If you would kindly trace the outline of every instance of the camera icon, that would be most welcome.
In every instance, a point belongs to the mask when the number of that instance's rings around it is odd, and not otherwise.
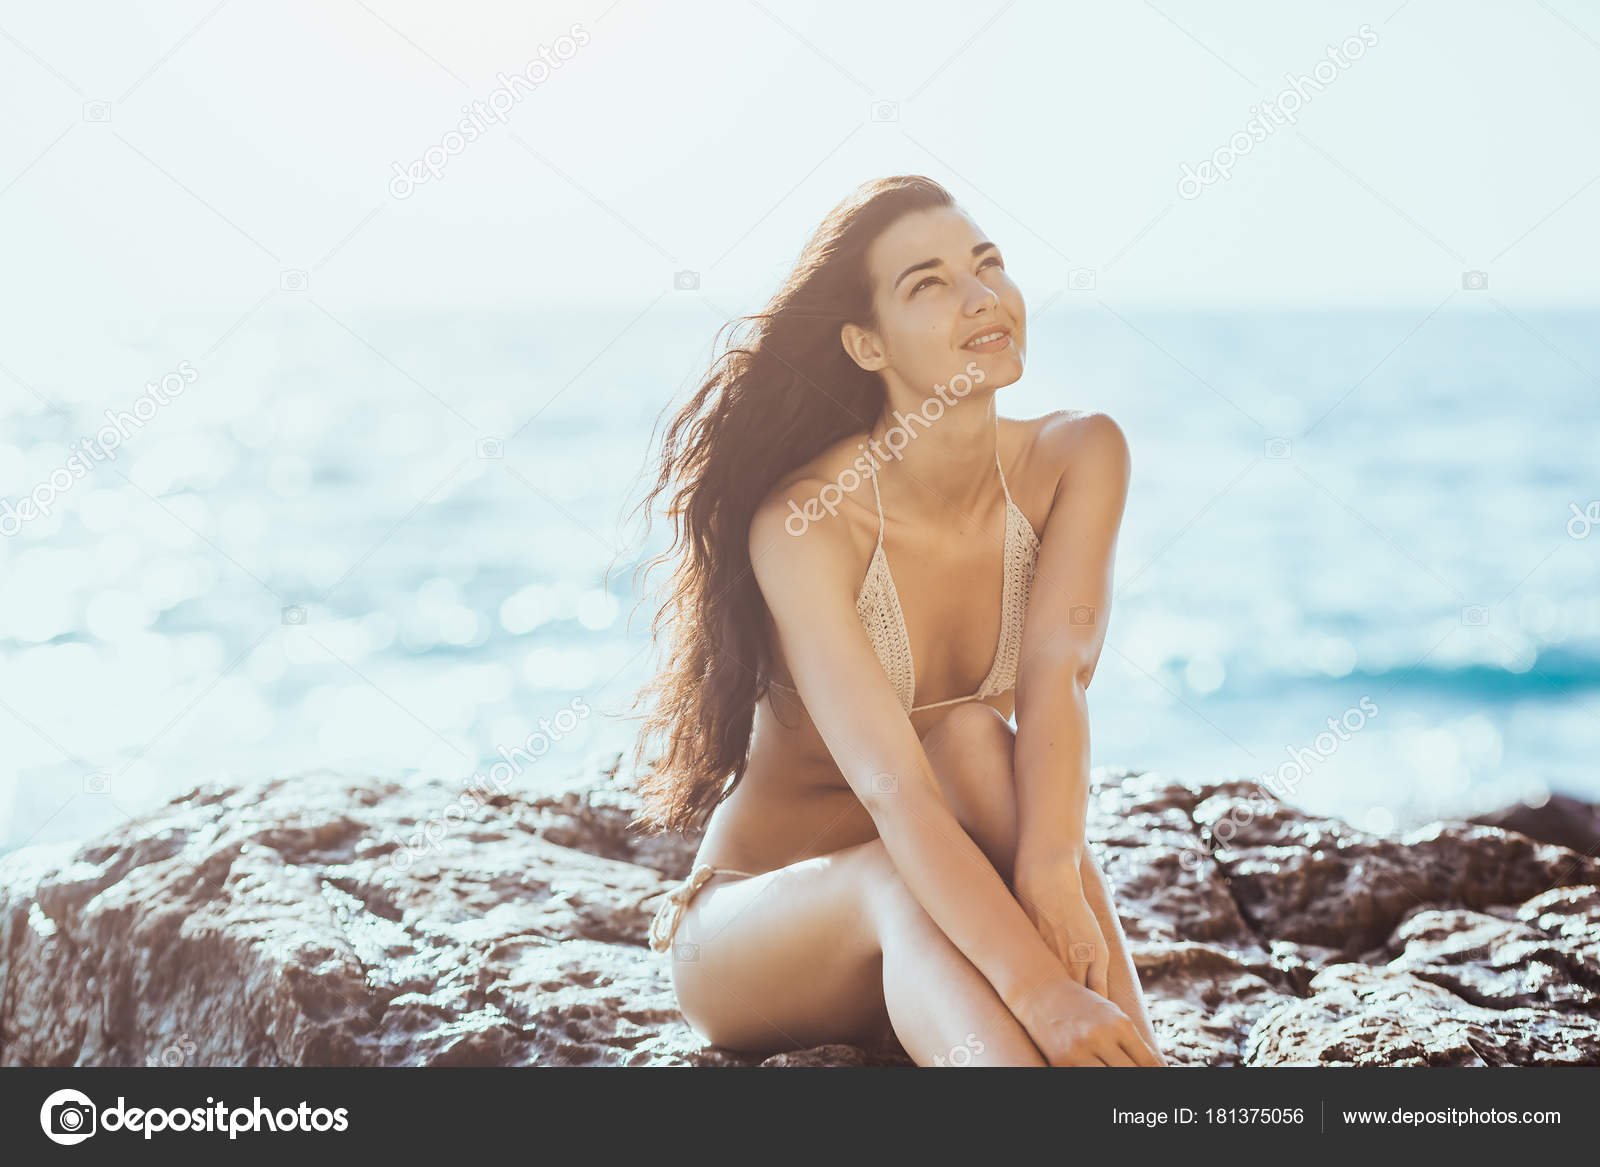
[[[1570,502],[1569,507],[1573,517],[1567,521],[1565,529],[1570,538],[1577,540],[1582,540],[1588,537],[1594,526],[1600,525],[1600,500],[1592,501],[1585,508],[1580,509],[1576,502]]]
[[[1096,286],[1096,273],[1094,269],[1080,268],[1069,270],[1069,289],[1075,291],[1083,291],[1094,290]]]
[[[1462,273],[1462,289],[1467,290],[1479,291],[1488,289],[1488,274],[1480,270],[1472,270]]]
[[[685,942],[674,945],[674,959],[681,962],[697,962],[699,958],[699,944]]]
[[[281,615],[282,625],[304,625],[307,621],[307,613],[303,607],[297,605],[283,608]]]
[[[1179,865],[1185,871],[1192,873],[1198,871],[1202,865],[1201,856],[1195,851],[1191,849],[1185,849],[1179,853]]]
[[[307,290],[308,284],[308,275],[304,270],[296,269],[286,269],[280,273],[280,288],[285,291],[294,292],[303,292]]]
[[[485,438],[479,440],[476,445],[476,454],[479,459],[499,459],[503,457],[503,442],[497,438]]]
[[[94,1104],[87,1100],[58,1103],[50,1108],[50,1126],[46,1132],[52,1138],[63,1134],[73,1142],[94,1134]]]
[[[899,110],[898,103],[889,101],[876,101],[872,103],[870,114],[872,121],[882,123],[895,122],[899,121]]]
[[[1090,962],[1094,956],[1094,947],[1086,942],[1075,942],[1070,949],[1070,959],[1075,962]]]
[[[1480,627],[1488,624],[1488,609],[1481,605],[1464,606],[1461,611],[1461,623],[1465,626],[1475,626]]]
[[[1070,610],[1070,623],[1076,626],[1088,626],[1094,624],[1096,611],[1092,605],[1073,605]]]
[[[111,103],[103,101],[90,101],[83,104],[82,118],[86,122],[104,123],[111,121]]]
[[[934,1055],[934,1066],[945,1067],[963,1068],[973,1064],[974,1057],[972,1048],[968,1043],[952,1047],[948,1056]],[[978,1042],[979,1052],[981,1052],[982,1043]],[[969,1039],[974,1035],[969,1035]]]
[[[698,272],[690,270],[684,270],[674,273],[674,289],[680,291],[698,290],[700,286],[700,277]]]
[[[1264,449],[1266,458],[1274,460],[1285,460],[1290,458],[1292,449],[1290,440],[1286,438],[1274,438],[1266,441]]]
[[[109,792],[111,781],[110,775],[104,772],[96,772],[85,776],[83,786],[85,793],[96,794],[105,794]]]
[[[873,776],[871,780],[871,790],[876,793],[895,793],[898,788],[897,778],[893,774],[881,773]]]

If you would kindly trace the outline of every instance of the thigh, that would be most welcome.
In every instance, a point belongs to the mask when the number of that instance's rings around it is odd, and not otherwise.
[[[881,947],[872,904],[872,890],[889,860],[880,840],[875,839],[752,877],[717,876],[703,886],[682,915],[670,952],[672,975],[681,1011],[692,1027],[713,1044],[730,1049],[759,1051],[803,1048],[832,1041],[864,1043],[890,1032],[883,992]]]

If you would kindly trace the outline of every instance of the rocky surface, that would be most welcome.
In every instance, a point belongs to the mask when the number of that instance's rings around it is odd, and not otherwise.
[[[708,1049],[677,1014],[665,960],[644,944],[658,898],[689,870],[694,841],[629,831],[636,802],[615,768],[541,795],[398,784],[319,772],[244,786],[203,786],[91,844],[28,848],[0,859],[0,1065],[910,1065],[901,1051],[833,1045],[765,1057]],[[1173,1064],[1600,1065],[1600,859],[1484,822],[1438,824],[1401,836],[1375,836],[1280,805],[1253,783],[1184,784],[1161,774],[1096,770],[1089,834],[1114,890],[1167,1059]],[[1583,842],[1594,808],[1578,805],[1529,820],[1543,837]]]
[[[1600,805],[1592,805],[1562,794],[1552,794],[1537,807],[1520,802],[1490,813],[1473,817],[1471,821],[1519,832],[1542,842],[1553,843],[1584,853],[1594,854],[1600,851]]]

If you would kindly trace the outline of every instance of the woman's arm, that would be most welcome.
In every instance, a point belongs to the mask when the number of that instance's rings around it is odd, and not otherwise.
[[[1110,614],[1114,555],[1130,477],[1130,458],[1126,439],[1115,422],[1103,413],[1083,417],[1059,416],[1048,419],[1038,439],[1040,448],[1064,464],[1041,540],[1025,621],[1016,687],[1016,739],[1015,762],[1019,819],[1019,853],[1054,854],[1071,858],[1074,868],[1083,851],[1088,788],[1089,742],[1086,695],[1104,641]]]
[[[855,608],[854,595],[861,569],[844,519],[834,515],[813,523],[797,536],[785,528],[790,496],[801,506],[825,484],[808,479],[763,505],[752,522],[749,541],[753,571],[775,623],[779,640],[798,692],[843,776],[871,816],[900,877],[930,916],[1016,1013],[1036,987],[1065,972],[992,865],[955,819],[935,778],[920,741],[869,642]]]
[[[1097,664],[1110,614],[1114,554],[1129,483],[1130,459],[1126,439],[1117,424],[1105,414],[1061,415],[1046,420],[1035,447],[1062,467],[1041,541],[1024,627],[1016,689],[1016,741],[1014,759],[1019,831],[1015,876],[1018,892],[1041,907],[1034,920],[1046,931],[1058,930],[1051,946],[1094,987],[1104,992],[1105,955],[1100,935],[1089,936],[1081,903],[1090,746],[1086,691]],[[1097,949],[1091,973],[1065,950],[1084,942]]]

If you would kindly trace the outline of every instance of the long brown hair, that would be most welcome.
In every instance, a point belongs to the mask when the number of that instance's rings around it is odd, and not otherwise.
[[[840,332],[846,321],[876,327],[866,250],[881,233],[906,213],[956,204],[950,192],[929,178],[910,175],[877,179],[861,185],[826,216],[803,250],[795,267],[762,312],[728,321],[718,330],[711,369],[665,429],[655,481],[638,508],[646,511],[646,536],[656,502],[670,490],[665,513],[672,523],[673,541],[667,550],[640,566],[643,574],[664,563],[674,565],[650,631],[657,648],[666,645],[660,669],[635,700],[647,707],[634,758],[643,810],[636,822],[656,831],[701,828],[713,809],[733,790],[745,773],[756,705],[769,689],[771,660],[762,598],[751,568],[747,535],[756,508],[780,479],[846,436],[871,426],[885,407],[885,389],[879,374],[858,367],[842,347]]]

